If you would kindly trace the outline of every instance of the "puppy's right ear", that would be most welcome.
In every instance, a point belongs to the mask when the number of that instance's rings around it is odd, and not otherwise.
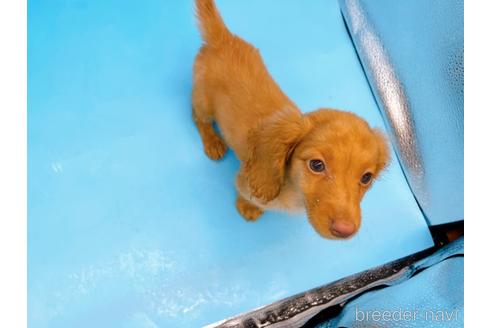
[[[388,166],[391,159],[390,156],[390,148],[389,144],[388,139],[384,133],[379,129],[373,129],[373,132],[375,136],[378,143],[378,153],[377,172],[377,176],[382,171]]]
[[[264,202],[270,201],[277,197],[284,181],[287,161],[288,163],[289,158],[296,146],[306,134],[309,129],[310,122],[306,119],[296,110],[285,110],[267,119],[250,132],[248,139],[249,152],[248,157],[244,164],[243,171],[251,193],[255,197]]]

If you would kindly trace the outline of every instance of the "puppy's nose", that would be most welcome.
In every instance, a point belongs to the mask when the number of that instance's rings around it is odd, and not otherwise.
[[[345,238],[349,237],[350,236],[355,233],[356,229],[356,228],[355,224],[347,221],[336,220],[332,222],[330,230],[331,230],[332,234],[338,237]]]

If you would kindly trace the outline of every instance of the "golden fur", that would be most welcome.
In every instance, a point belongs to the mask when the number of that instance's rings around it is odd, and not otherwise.
[[[375,179],[384,168],[389,160],[388,146],[384,134],[370,128],[366,122],[354,114],[330,109],[322,109],[305,114],[284,94],[269,74],[257,49],[229,31],[221,19],[213,0],[196,0],[197,15],[204,44],[197,55],[194,67],[192,99],[193,117],[203,142],[205,153],[212,159],[217,160],[223,157],[228,147],[233,149],[241,163],[236,182],[238,193],[236,206],[240,214],[247,220],[256,220],[265,210],[276,209],[292,211],[305,210],[312,225],[320,235],[326,238],[346,238],[354,234],[360,226],[360,201],[372,182],[366,185],[360,182],[363,175],[369,172]],[[322,172],[316,172],[310,167],[312,159],[322,161],[325,168]],[[214,121],[218,125],[221,135],[216,132],[213,126]]]

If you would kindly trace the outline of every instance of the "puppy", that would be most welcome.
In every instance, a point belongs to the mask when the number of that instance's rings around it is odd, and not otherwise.
[[[233,149],[241,163],[236,182],[238,194],[236,204],[237,210],[247,221],[255,221],[266,210],[305,211],[314,229],[323,237],[330,239],[348,238],[357,232],[361,223],[360,203],[365,193],[388,163],[389,151],[385,136],[377,130],[371,129],[366,122],[354,114],[330,109],[322,109],[305,114],[284,94],[269,74],[257,49],[229,31],[218,12],[213,0],[196,0],[196,12],[204,44],[197,55],[194,66],[192,95],[193,117],[202,140],[205,152],[213,161],[223,157],[228,147]],[[214,121],[219,128],[221,135],[213,128]]]

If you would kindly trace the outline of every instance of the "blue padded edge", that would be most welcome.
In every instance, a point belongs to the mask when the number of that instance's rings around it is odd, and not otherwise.
[[[463,205],[464,151],[463,147],[464,113],[463,99],[464,93],[464,43],[463,20],[464,5],[462,0],[441,0],[431,1],[421,0],[405,1],[383,0],[378,1],[362,0],[340,0],[340,5],[352,38],[375,96],[392,136],[392,140],[410,185],[430,225],[444,224],[464,219]]]

